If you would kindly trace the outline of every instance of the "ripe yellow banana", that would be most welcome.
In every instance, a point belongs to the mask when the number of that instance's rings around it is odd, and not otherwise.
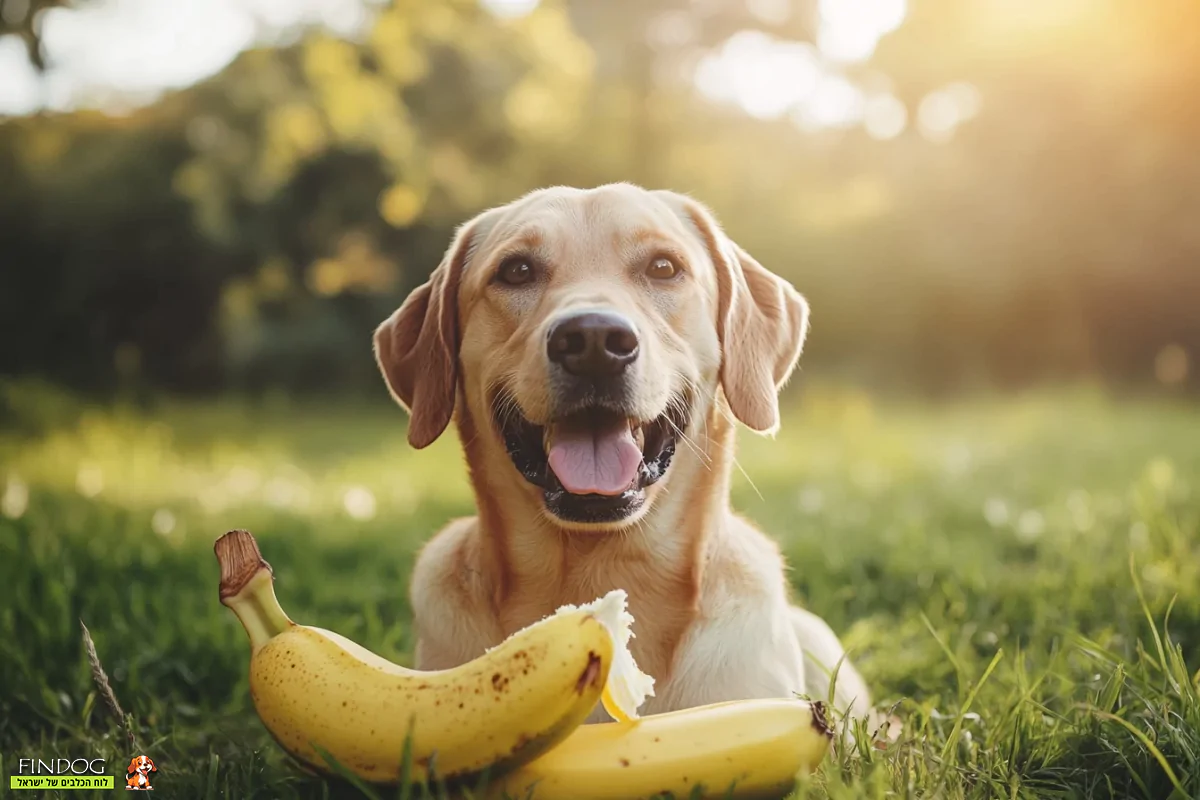
[[[636,800],[670,792],[677,798],[728,798],[743,800],[785,797],[795,786],[798,775],[810,773],[824,757],[832,740],[822,704],[792,699],[773,699],[726,702],[628,721],[582,726],[550,751],[489,785],[489,798],[527,798],[532,789],[532,800]]]
[[[438,777],[448,780],[466,777],[490,767],[499,772],[526,763],[561,741],[580,725],[596,705],[608,681],[616,641],[626,617],[624,592],[615,592],[584,608],[566,609],[519,632],[474,661],[450,670],[422,672],[399,667],[336,633],[293,623],[276,600],[270,566],[263,560],[251,533],[233,530],[219,539],[214,548],[221,567],[221,601],[235,612],[251,640],[250,689],[256,711],[276,741],[296,759],[325,773],[333,771],[317,748],[366,781],[387,783],[399,779],[404,745],[412,725],[412,781],[428,780],[431,766]]]

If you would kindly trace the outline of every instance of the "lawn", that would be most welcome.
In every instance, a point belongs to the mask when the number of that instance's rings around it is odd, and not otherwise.
[[[776,440],[742,436],[734,504],[779,540],[790,560],[797,597],[832,623],[877,693],[906,721],[905,737],[889,751],[833,758],[803,792],[804,797],[1199,797],[1200,785],[1200,408],[1143,399],[1113,399],[1085,389],[951,404],[880,403],[850,391],[817,387],[788,399],[790,411]],[[264,403],[158,404],[150,411],[84,408],[58,393],[13,385],[4,390],[0,462],[0,797],[19,757],[106,757],[113,773],[129,761],[133,747],[97,697],[80,637],[79,619],[86,621],[121,705],[133,716],[136,747],[159,764],[155,787],[170,797],[356,797],[356,790],[308,777],[292,769],[256,719],[246,690],[247,642],[233,615],[218,603],[213,540],[230,527],[250,528],[275,568],[280,599],[295,619],[340,631],[395,661],[406,662],[412,651],[406,581],[417,547],[451,516],[470,512],[470,498],[453,436],[420,453],[405,445],[403,413],[387,406]]]

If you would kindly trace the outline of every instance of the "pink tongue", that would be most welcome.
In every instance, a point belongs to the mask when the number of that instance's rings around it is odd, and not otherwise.
[[[550,466],[564,488],[571,494],[619,495],[632,485],[643,458],[626,421],[621,420],[609,428],[597,430],[583,428],[570,430],[564,426],[556,426],[553,432],[548,458]]]

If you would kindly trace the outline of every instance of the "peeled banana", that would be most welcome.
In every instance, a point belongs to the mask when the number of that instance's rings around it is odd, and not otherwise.
[[[799,775],[812,772],[825,756],[832,737],[822,704],[792,699],[768,699],[728,702],[646,717],[630,722],[612,722],[581,727],[547,753],[489,784],[489,799],[531,797],[535,800],[638,800],[670,792],[677,798],[731,798],[737,800],[784,798],[795,786]]]
[[[272,572],[249,531],[230,531],[214,547],[221,569],[220,601],[235,612],[251,640],[250,688],[254,706],[268,730],[282,747],[300,761],[326,774],[335,771],[318,748],[364,780],[385,783],[398,781],[406,739],[411,731],[411,780],[422,783],[434,773],[444,781],[469,776],[490,767],[499,773],[530,761],[570,735],[592,711],[608,684],[617,634],[627,624],[624,592],[615,592],[584,608],[566,609],[519,632],[474,661],[450,670],[423,672],[397,666],[336,633],[291,622],[275,598]]]

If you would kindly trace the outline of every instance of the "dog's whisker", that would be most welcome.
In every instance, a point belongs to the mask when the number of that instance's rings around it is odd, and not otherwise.
[[[697,442],[684,431],[674,426],[679,439],[685,442],[693,451],[706,465],[711,467],[712,463],[712,456]]]
[[[515,394],[506,388],[516,376],[504,374],[491,380],[486,388],[486,393],[494,397],[495,413],[497,420],[503,424],[510,422],[519,412],[519,406]]]
[[[712,471],[712,466],[711,458],[705,453],[688,437],[681,431],[676,428],[677,436],[699,460],[707,471]]]
[[[765,500],[763,495],[736,457],[733,458],[733,463],[746,480],[747,482],[760,500]]]
[[[680,428],[671,418],[670,412],[665,417],[667,423],[674,431],[678,439],[684,443],[702,462],[709,471],[711,471],[711,457]],[[685,409],[679,408],[679,411],[685,411]]]
[[[745,469],[735,454],[730,455],[733,464],[742,475],[760,500],[765,500],[763,495]],[[731,425],[736,425],[736,421],[732,416],[729,410],[724,408],[719,404],[714,405]],[[725,445],[717,445],[724,450],[727,449]]]
[[[763,495],[734,453],[730,455],[732,463],[738,470],[761,501],[765,499]],[[731,413],[729,409],[722,404],[715,402],[715,394],[710,405],[732,426],[736,426],[737,422]],[[730,449],[723,443],[715,442],[713,443],[723,451]],[[707,427],[707,418],[704,423]]]
[[[691,379],[686,379],[685,382],[687,386],[687,395],[694,398],[701,398],[703,402],[699,403],[699,407],[707,409],[711,408],[715,405],[716,395],[715,391],[710,390]],[[708,418],[706,414],[701,414],[700,422],[702,427],[703,435],[706,442],[712,442],[708,428]]]
[[[512,394],[505,392],[500,395],[497,415],[503,423],[508,423],[518,411],[517,401]]]

